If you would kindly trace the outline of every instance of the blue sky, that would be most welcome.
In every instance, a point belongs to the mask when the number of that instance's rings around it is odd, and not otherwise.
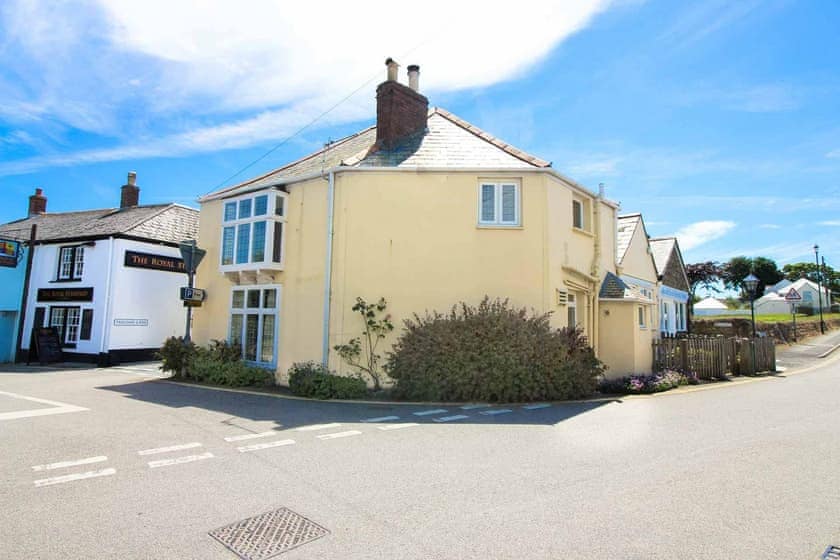
[[[840,3],[830,0],[803,2],[776,0],[519,2],[504,9],[479,13],[438,0],[424,3],[415,18],[384,3],[345,3],[325,19],[322,4],[297,6],[266,0],[248,3],[201,2],[202,10],[178,0],[57,2],[10,0],[0,6],[0,223],[20,218],[35,187],[43,188],[53,212],[117,205],[127,171],[137,171],[142,203],[177,202],[191,204],[290,136],[279,148],[233,180],[242,180],[278,166],[374,122],[374,87],[384,76],[384,57],[421,65],[421,90],[436,104],[526,151],[552,161],[556,169],[595,190],[601,181],[626,212],[642,211],[651,236],[678,234],[687,261],[724,260],[736,255],[768,256],[781,264],[813,259],[812,245],[818,243],[829,264],[840,266],[840,34]]]

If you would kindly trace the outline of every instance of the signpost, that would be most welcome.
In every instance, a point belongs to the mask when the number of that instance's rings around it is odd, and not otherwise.
[[[792,286],[785,296],[785,300],[790,304],[793,322],[793,341],[796,342],[797,341],[796,328],[796,309],[797,303],[802,300],[802,296]]]
[[[20,242],[6,239],[0,239],[0,266],[16,268],[22,251]]]
[[[179,243],[179,247],[185,266],[185,270],[188,275],[188,286],[185,288],[181,288],[181,299],[184,301],[187,308],[186,313],[186,321],[185,342],[189,343],[191,339],[190,332],[192,307],[196,305],[192,302],[198,302],[198,306],[203,301],[206,295],[204,290],[194,289],[194,277],[196,269],[205,255],[206,251],[197,247],[195,240],[190,240]]]

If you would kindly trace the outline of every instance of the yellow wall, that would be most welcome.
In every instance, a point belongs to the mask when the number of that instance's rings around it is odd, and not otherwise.
[[[637,373],[649,373],[652,368],[652,344],[656,330],[649,324],[644,329],[638,326],[638,310],[641,304],[633,301],[602,301],[600,307],[600,340],[601,350],[599,358],[609,367],[605,375],[609,378],[615,378]],[[656,308],[646,304],[650,324],[651,315]]]

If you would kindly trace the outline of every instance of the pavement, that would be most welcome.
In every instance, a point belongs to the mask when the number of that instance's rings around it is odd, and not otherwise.
[[[827,357],[840,349],[840,328],[818,336],[806,339],[801,342],[789,345],[776,345],[777,366],[787,369],[806,367],[815,363],[819,360]]]
[[[839,351],[795,375],[785,373],[742,384],[716,384],[719,389],[592,402],[484,406],[317,402],[231,392],[160,382],[154,365],[88,370],[39,368],[0,372],[0,524],[0,558],[237,559],[236,555],[209,534],[233,535],[227,526],[274,510],[293,547],[278,559],[513,559],[578,558],[817,559],[830,544],[840,544],[840,446],[836,445],[840,416],[840,355]],[[252,525],[237,533],[239,544],[254,545],[262,533]]]

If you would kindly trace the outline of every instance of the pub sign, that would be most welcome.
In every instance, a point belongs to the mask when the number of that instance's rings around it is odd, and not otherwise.
[[[0,266],[13,268],[17,267],[20,250],[20,243],[12,240],[0,239]]]

